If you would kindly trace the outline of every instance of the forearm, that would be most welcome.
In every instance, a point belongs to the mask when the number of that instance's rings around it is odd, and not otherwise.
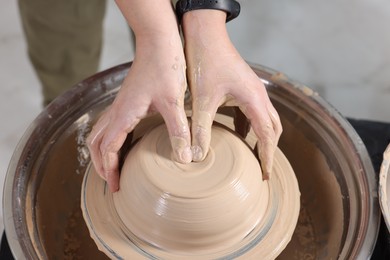
[[[119,8],[138,39],[169,39],[173,37],[177,40],[178,35],[178,26],[171,2],[170,0],[115,0]]]

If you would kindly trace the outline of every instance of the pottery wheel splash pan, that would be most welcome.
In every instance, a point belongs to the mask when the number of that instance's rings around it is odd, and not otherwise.
[[[383,156],[383,161],[381,165],[379,181],[379,194],[380,204],[385,222],[390,233],[390,144],[389,144],[386,149]]]
[[[371,254],[375,244],[379,226],[380,214],[375,176],[368,154],[361,140],[346,120],[326,102],[307,87],[296,84],[279,73],[260,66],[252,65],[253,69],[264,82],[273,103],[280,115],[284,130],[279,143],[279,147],[288,159],[297,177],[301,196],[301,208],[296,228],[291,241],[277,259],[367,259]],[[83,177],[90,162],[85,144],[85,139],[98,116],[113,100],[131,64],[125,64],[98,74],[82,82],[50,104],[34,121],[27,130],[16,149],[10,163],[5,183],[3,208],[6,234],[13,254],[18,259],[53,259],[60,258],[107,259],[106,255],[100,252],[91,238],[82,216],[80,205],[80,196]],[[219,112],[230,116],[234,115],[234,110],[224,109]]]
[[[210,150],[206,158],[201,162],[182,164],[174,162],[167,129],[160,118],[148,118],[155,125],[146,130],[141,124],[137,127],[145,129],[136,131],[146,134],[135,143],[128,154],[121,171],[120,190],[114,194],[108,191],[106,183],[98,176],[93,167],[89,168],[84,178],[81,196],[81,208],[92,237],[100,249],[113,259],[274,259],[286,246],[290,240],[296,225],[299,212],[299,193],[297,181],[291,166],[280,150],[276,152],[273,174],[269,181],[262,181],[260,165],[253,151],[256,141],[255,135],[251,131],[245,141],[237,136],[225,126],[233,127],[233,122],[229,122],[229,117],[218,115],[216,120],[224,125],[213,125]]]

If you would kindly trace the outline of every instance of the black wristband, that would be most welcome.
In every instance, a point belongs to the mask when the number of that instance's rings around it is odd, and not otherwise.
[[[232,20],[238,16],[240,12],[240,5],[237,1],[233,0],[179,0],[176,4],[176,14],[180,23],[184,13],[189,11],[203,9],[212,9],[224,11],[227,13],[226,23]]]

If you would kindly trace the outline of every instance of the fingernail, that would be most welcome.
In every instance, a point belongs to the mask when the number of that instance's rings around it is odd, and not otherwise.
[[[190,163],[192,160],[192,153],[190,148],[188,147],[187,147],[183,149],[179,155],[180,156],[180,160],[184,163]]]
[[[193,160],[196,161],[200,161],[203,157],[203,152],[201,147],[199,146],[192,146],[191,148]]]

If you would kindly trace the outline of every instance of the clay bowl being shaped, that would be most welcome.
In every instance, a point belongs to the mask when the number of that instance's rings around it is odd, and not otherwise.
[[[386,149],[383,156],[383,163],[382,161],[379,177],[380,175],[379,184],[379,194],[380,204],[385,222],[390,233],[390,144],[389,144]]]
[[[279,113],[283,126],[283,132],[278,146],[290,163],[296,175],[301,193],[300,210],[296,228],[290,242],[277,259],[368,259],[372,253],[378,233],[380,214],[378,199],[378,182],[365,147],[352,127],[339,113],[313,91],[306,87],[295,83],[279,73],[257,65],[252,65],[253,70],[263,80],[273,104]],[[85,139],[99,116],[113,101],[131,64],[125,64],[98,74],[82,82],[50,104],[32,123],[19,143],[10,162],[5,182],[3,209],[6,234],[12,251],[16,259],[108,259],[106,255],[98,250],[83,219],[80,204],[82,182],[90,162],[88,151],[85,145]],[[234,120],[237,116],[234,109],[227,108],[219,110],[219,114],[224,114],[234,125]],[[134,141],[147,131],[134,134]],[[239,130],[241,125],[236,120],[235,129]]]
[[[213,126],[210,150],[204,161],[187,164],[181,164],[174,161],[168,134],[165,124],[160,124],[149,130],[133,147],[128,154],[121,171],[120,190],[113,194],[108,191],[106,185],[91,166],[85,175],[81,196],[81,205],[86,222],[92,237],[100,249],[113,259],[231,259],[236,258],[249,259],[274,259],[284,249],[291,238],[297,222],[299,211],[299,193],[297,181],[290,165],[279,149],[276,154],[274,170],[270,181],[263,181],[259,162],[249,145],[225,127]],[[157,124],[162,119],[156,119]]]

